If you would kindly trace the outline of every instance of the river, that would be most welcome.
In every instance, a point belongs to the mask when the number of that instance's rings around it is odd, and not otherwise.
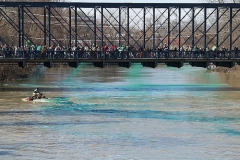
[[[239,159],[240,129],[240,89],[239,76],[223,73],[210,72],[203,68],[192,67],[187,65],[179,69],[160,65],[154,69],[135,64],[128,69],[115,66],[107,66],[103,69],[95,68],[91,65],[82,64],[77,68],[42,68],[42,75],[8,84],[1,84],[0,97],[0,159],[9,160],[15,159],[20,160],[37,160],[42,159],[75,160],[160,160],[184,160],[188,159],[201,160],[217,159],[232,160]],[[39,102],[25,102],[21,99],[29,96],[36,87],[50,99]]]

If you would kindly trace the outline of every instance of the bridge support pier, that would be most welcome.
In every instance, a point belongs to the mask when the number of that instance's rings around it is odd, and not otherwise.
[[[140,63],[144,66],[142,67],[147,67],[156,68],[156,67],[158,64],[157,60],[153,61],[155,62],[144,62]]]
[[[209,66],[208,62],[189,62],[189,64],[193,67],[202,67],[207,68],[205,67]]]
[[[98,67],[103,68],[105,67],[105,62],[93,62],[94,67]]]
[[[18,66],[22,68],[26,67],[25,66],[25,60],[21,61],[23,62],[18,62]]]
[[[77,68],[79,66],[79,62],[68,62],[69,67],[72,67]]]
[[[44,67],[46,67],[51,68],[52,66],[52,61],[48,61],[50,62],[44,62]]]
[[[131,62],[131,61],[127,62],[119,62],[118,65],[119,67],[123,67],[130,68],[132,63]]]
[[[165,63],[167,66],[181,68],[183,66],[183,62],[169,62]]]

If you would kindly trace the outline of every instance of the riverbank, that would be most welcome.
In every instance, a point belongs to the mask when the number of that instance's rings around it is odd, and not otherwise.
[[[20,67],[14,64],[12,65],[8,65],[0,66],[0,82],[9,82],[20,79],[25,79],[35,75],[39,73],[40,67],[39,67],[35,65],[27,65],[23,68]]]
[[[240,74],[240,65],[238,65],[236,64],[235,66],[231,68],[225,67],[221,67],[219,66],[212,69],[212,71],[216,72],[225,73],[229,73]]]

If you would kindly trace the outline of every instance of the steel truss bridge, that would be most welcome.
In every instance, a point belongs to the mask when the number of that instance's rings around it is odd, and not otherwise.
[[[240,12],[240,4],[232,3],[219,4],[199,3],[103,3],[76,3],[54,2],[0,2],[0,12],[1,22],[0,40],[4,45],[21,47],[26,45],[61,46],[77,46],[91,48],[95,47],[99,48],[101,52],[101,56],[93,58],[76,56],[70,57],[54,58],[53,54],[48,53],[49,57],[35,59],[24,52],[22,52],[20,57],[12,56],[6,57],[2,51],[1,56],[0,63],[4,64],[17,62],[20,66],[24,67],[26,63],[44,63],[45,66],[50,67],[54,63],[67,62],[70,66],[75,67],[82,62],[88,62],[100,67],[104,67],[106,63],[117,63],[119,66],[130,67],[132,63],[141,63],[145,66],[154,67],[159,63],[164,63],[170,66],[177,67],[181,67],[183,63],[190,63],[194,66],[206,67],[210,63],[223,66],[231,67],[239,62],[238,49],[237,47],[240,43]],[[113,58],[109,58],[107,53],[116,53],[112,51],[107,52],[103,49],[105,45],[119,47],[124,46],[132,49],[124,50],[118,55]],[[131,53],[143,52],[147,56],[139,57],[132,57]],[[164,48],[164,57],[160,57],[157,51],[160,48]],[[194,58],[190,55],[199,55]],[[127,55],[124,59],[122,55]],[[197,46],[198,50],[193,49]],[[90,50],[86,50],[90,54]],[[148,56],[151,54],[155,56]]]

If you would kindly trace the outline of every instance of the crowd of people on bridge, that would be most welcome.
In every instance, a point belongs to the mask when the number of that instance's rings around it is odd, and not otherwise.
[[[0,56],[3,58],[35,58],[33,59],[42,58],[93,58],[97,59],[102,58],[206,58],[207,56],[210,58],[228,58],[232,56],[232,54],[239,57],[238,53],[238,47],[236,47],[231,51],[227,48],[223,47],[219,48],[214,46],[210,49],[208,46],[206,49],[197,47],[197,45],[192,47],[190,46],[182,47],[179,49],[175,47],[173,50],[169,50],[169,48],[165,43],[163,47],[152,48],[148,48],[140,47],[137,49],[131,46],[123,45],[117,47],[113,45],[106,45],[102,47],[92,45],[88,46],[89,45],[66,47],[58,45],[53,45],[49,47],[45,45],[27,45],[27,43],[24,47],[10,46],[10,47],[6,44],[0,47]]]

